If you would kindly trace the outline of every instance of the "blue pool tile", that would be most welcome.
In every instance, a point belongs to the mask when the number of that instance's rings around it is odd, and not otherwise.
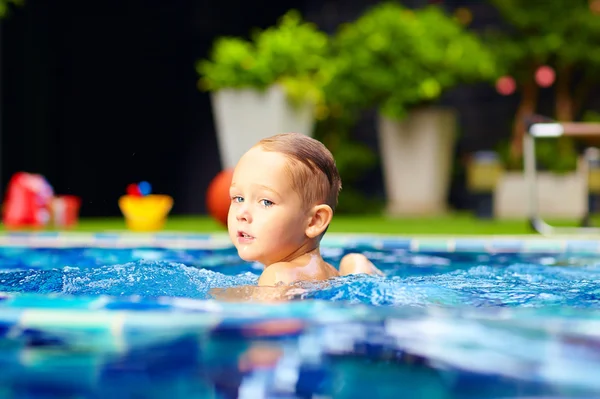
[[[94,298],[72,297],[51,297],[40,295],[19,295],[11,298],[8,304],[11,308],[38,308],[61,309],[91,309],[90,305],[98,300]]]
[[[209,235],[189,234],[181,234],[179,237],[179,239],[191,240],[206,240],[210,238],[210,236]]]
[[[381,249],[386,250],[410,250],[411,246],[412,239],[405,238],[391,239],[385,238],[383,239],[379,239],[377,243],[381,245]]]
[[[158,240],[176,240],[181,238],[181,234],[175,233],[156,233],[153,235],[153,239]]]
[[[41,330],[33,329],[27,329],[27,328],[20,331],[28,347],[53,347],[54,350],[59,346],[68,346],[67,340],[45,332]]]
[[[3,234],[9,237],[23,237],[27,238],[46,237],[58,237],[59,233],[60,232],[54,231],[39,231],[35,232],[25,231],[10,231]]]
[[[103,307],[103,309],[110,310],[125,310],[146,311],[167,310],[172,309],[172,306],[155,302],[141,302],[123,301],[116,300],[106,303]]]
[[[59,232],[54,232],[50,231],[46,232],[42,231],[36,232],[25,232],[14,231],[10,231],[2,234],[2,235],[11,238],[11,237],[16,238],[55,238],[59,236]]]
[[[32,236],[32,233],[30,232],[26,232],[10,231],[12,232],[8,232],[4,233],[5,236],[12,237],[23,237],[27,238]]]
[[[92,238],[99,240],[119,240],[122,236],[121,234],[117,233],[94,233]]]
[[[445,239],[414,239],[411,245],[411,249],[416,252],[451,252],[453,249],[449,240]]]
[[[46,231],[35,232],[37,233],[33,234],[33,236],[37,238],[54,238],[59,237],[61,233],[60,232]]]
[[[555,240],[541,239],[539,240],[535,239],[524,241],[524,245],[523,252],[548,253],[563,253],[565,249],[566,245],[565,241],[561,240]]]
[[[585,254],[596,254],[600,253],[600,240],[570,240],[566,242],[566,252],[570,253]]]
[[[8,308],[0,308],[0,326],[7,326],[11,327],[18,324],[23,310],[18,309]]]
[[[223,322],[223,315],[211,313],[195,313],[177,312],[150,311],[146,312],[124,312],[122,332],[126,336],[130,335],[134,336],[141,333],[145,334],[149,334],[154,331],[158,333],[165,330],[172,331],[177,334],[185,333],[185,331],[193,331],[197,332],[204,331],[211,331],[217,328]]]
[[[462,253],[465,252],[474,253],[478,253],[487,252],[490,245],[489,240],[477,239],[456,239],[453,244],[454,248],[454,252]]]
[[[23,310],[20,315],[18,324],[24,328],[39,329],[50,331],[69,329],[85,332],[94,333],[102,333],[109,334],[120,331],[125,317],[121,312],[99,311],[95,311],[75,309],[68,310],[64,309],[53,309],[29,308]]]
[[[331,248],[346,248],[355,246],[354,240],[351,240],[348,238],[336,236],[326,236],[322,239],[321,245]]]
[[[524,248],[524,244],[523,240],[509,239],[493,239],[490,243],[488,250],[490,252],[522,252],[523,248]]]

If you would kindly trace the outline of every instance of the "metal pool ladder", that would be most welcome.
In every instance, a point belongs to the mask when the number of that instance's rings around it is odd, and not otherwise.
[[[528,123],[528,129],[523,139],[524,149],[524,169],[525,177],[528,189],[528,209],[529,221],[532,227],[539,233],[544,235],[567,234],[600,234],[600,228],[587,226],[571,227],[565,227],[553,226],[545,222],[539,214],[537,192],[537,170],[535,152],[535,142],[536,138],[557,138],[561,136],[567,136],[575,138],[583,138],[600,137],[600,123],[586,123],[570,122],[562,123],[545,121],[541,122]],[[586,215],[586,220],[589,216],[590,215]]]

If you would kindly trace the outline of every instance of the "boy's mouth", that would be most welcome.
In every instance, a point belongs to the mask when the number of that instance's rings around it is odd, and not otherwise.
[[[242,231],[238,231],[237,234],[238,239],[241,241],[246,241],[253,240],[254,238],[254,237]]]

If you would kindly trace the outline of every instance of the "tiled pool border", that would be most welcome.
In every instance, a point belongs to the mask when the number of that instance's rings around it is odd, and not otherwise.
[[[414,252],[469,253],[554,253],[600,254],[600,237],[561,237],[549,238],[538,236],[475,236],[471,237],[421,236],[401,236],[358,234],[344,234],[328,233],[323,240],[322,246],[331,248],[341,247],[345,248],[380,249],[402,249]],[[226,234],[203,234],[164,232],[151,234],[110,232],[100,233],[50,232],[0,232],[0,247],[68,248],[75,247],[134,248],[211,249],[228,248],[232,245]]]

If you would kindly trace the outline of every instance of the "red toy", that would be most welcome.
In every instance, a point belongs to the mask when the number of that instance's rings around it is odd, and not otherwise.
[[[54,193],[52,188],[42,175],[19,172],[14,174],[9,182],[3,206],[3,222],[7,228],[14,228],[29,227],[40,228],[45,226],[49,223],[51,216],[51,206]]]
[[[227,226],[227,220],[230,204],[230,199],[229,192],[233,174],[233,169],[227,169],[218,173],[209,184],[206,194],[206,203],[209,214],[216,220],[225,226]]]
[[[138,184],[132,183],[127,186],[126,191],[127,195],[139,197],[143,196],[139,188]]]
[[[75,226],[77,224],[79,216],[79,211],[81,204],[81,200],[79,197],[71,195],[62,195],[54,198],[52,202],[53,216],[54,226],[62,228],[67,228]]]

